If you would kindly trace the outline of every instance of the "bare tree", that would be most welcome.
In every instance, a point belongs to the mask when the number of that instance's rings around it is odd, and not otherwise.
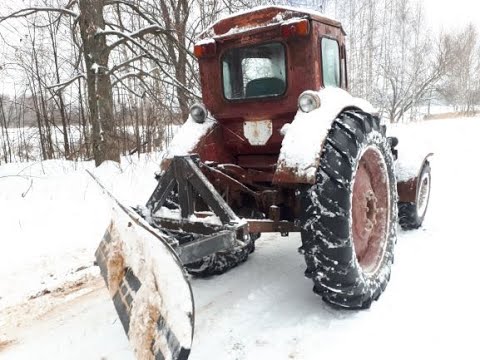
[[[447,69],[447,75],[442,84],[438,87],[438,91],[448,103],[454,106],[456,110],[464,113],[470,115],[475,113],[476,106],[480,104],[480,48],[478,32],[473,24],[469,24],[462,30],[456,33],[444,35],[444,46],[449,48],[454,55]]]
[[[112,76],[117,76],[116,72],[132,66],[144,57],[156,64],[157,76],[173,85],[178,91],[178,101],[183,116],[188,112],[188,94],[195,95],[185,84],[187,77],[187,54],[186,33],[189,5],[186,1],[180,2],[176,5],[168,3],[173,8],[167,8],[167,1],[160,4],[160,14],[147,2],[131,0],[78,0],[70,1],[63,6],[52,6],[47,2],[42,6],[25,8],[0,18],[0,22],[10,19],[34,15],[40,13],[57,13],[57,21],[62,17],[68,16],[74,18],[72,31],[75,37],[77,25],[80,33],[79,45],[85,66],[85,73],[77,75],[61,83],[58,75],[56,87],[59,91],[82,77],[86,79],[88,94],[88,105],[89,117],[92,127],[92,142],[94,158],[97,166],[106,160],[119,161],[120,152],[114,118],[114,105],[112,87]],[[126,28],[122,21],[122,15],[115,20],[114,16],[105,17],[113,7],[122,7],[132,15],[142,20],[143,27],[134,30]],[[126,47],[132,56],[121,63],[113,64],[110,55],[121,47]],[[163,36],[169,40],[160,47],[155,45],[151,37]],[[140,71],[123,77],[135,76],[140,78],[152,75],[154,71],[148,72],[140,69]],[[174,76],[163,67],[167,64],[173,64],[175,71]],[[169,62],[155,54],[154,50],[165,53]]]
[[[393,122],[398,122],[414,109],[428,100],[435,92],[435,88],[443,77],[451,57],[443,41],[432,36],[426,25],[422,5],[410,0],[383,0],[379,1],[369,0],[333,0],[328,2],[327,11],[342,20],[348,36],[349,83],[351,92],[370,101]]]

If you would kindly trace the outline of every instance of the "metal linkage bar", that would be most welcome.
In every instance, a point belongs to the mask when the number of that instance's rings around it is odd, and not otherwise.
[[[168,196],[171,192],[176,182],[178,186],[179,205],[181,209],[182,218],[187,218],[194,213],[193,199],[195,191],[220,219],[223,224],[238,223],[239,219],[230,207],[212,185],[196,164],[192,156],[176,156],[172,161],[171,165],[160,179],[156,188],[147,203],[147,207],[153,214],[163,206]]]
[[[176,156],[172,161],[168,169],[160,178],[157,186],[147,203],[147,207],[151,213],[150,220],[151,225],[159,229],[170,232],[172,236],[190,234],[195,236],[183,236],[185,240],[179,241],[179,245],[176,249],[177,253],[184,264],[191,263],[216,252],[232,248],[241,245],[248,233],[248,226],[245,221],[241,221],[199,168],[197,165],[198,159],[192,156]],[[201,221],[193,221],[189,219],[195,212],[194,198],[199,195],[217,217],[221,220],[221,224],[216,225]],[[176,183],[178,187],[178,204],[180,208],[181,219],[174,219],[154,215],[165,204]]]

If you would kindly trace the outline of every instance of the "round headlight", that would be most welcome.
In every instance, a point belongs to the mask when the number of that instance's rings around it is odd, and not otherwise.
[[[202,104],[194,104],[190,109],[190,114],[191,116],[194,121],[201,124],[204,123],[207,116],[207,111],[204,105]]]
[[[303,92],[299,97],[298,101],[298,105],[301,110],[306,113],[308,113],[320,107],[321,103],[320,97],[319,97],[318,93],[317,93],[313,91],[310,90]]]

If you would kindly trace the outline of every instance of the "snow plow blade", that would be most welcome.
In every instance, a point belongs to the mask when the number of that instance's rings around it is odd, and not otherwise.
[[[136,213],[123,205],[106,190],[92,174],[90,174],[112,200],[112,220],[95,254],[96,260],[109,291],[120,320],[138,359],[186,360],[189,356],[192,343],[194,326],[194,309],[193,296],[190,285],[180,260],[170,244],[170,239],[153,228]]]

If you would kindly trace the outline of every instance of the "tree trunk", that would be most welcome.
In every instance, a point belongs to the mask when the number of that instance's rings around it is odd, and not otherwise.
[[[1,125],[3,142],[2,142],[4,154],[5,163],[12,162],[12,153],[10,141],[9,136],[8,127],[6,119],[5,111],[4,110],[3,97],[0,97],[0,114],[3,120],[2,119]]]
[[[68,127],[67,123],[66,116],[65,104],[63,98],[62,91],[60,90],[57,95],[58,97],[60,114],[62,125],[64,148],[64,154],[65,158],[70,159],[70,147],[68,133]],[[54,59],[56,80],[58,84],[61,82],[59,65],[58,58],[58,51],[56,39],[52,25],[49,30],[50,30],[50,34]]]
[[[84,50],[84,56],[87,73],[88,102],[92,127],[92,138],[93,152],[96,166],[101,165],[104,161],[109,160],[120,162],[120,149],[117,145],[117,139],[113,116],[113,100],[111,80],[108,71],[108,63],[110,52],[107,46],[105,35],[96,33],[105,29],[105,21],[103,15],[104,0],[79,0],[80,15],[79,23]]]

